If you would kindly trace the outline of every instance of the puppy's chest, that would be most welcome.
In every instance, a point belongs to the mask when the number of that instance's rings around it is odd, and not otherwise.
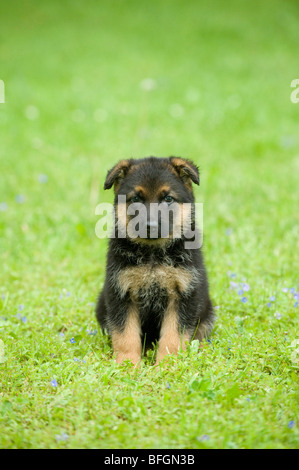
[[[194,285],[195,275],[194,270],[181,267],[177,267],[166,265],[160,265],[144,264],[146,265],[135,266],[126,268],[120,271],[117,276],[117,284],[123,297],[129,294],[132,300],[144,304],[153,304],[157,302],[165,303],[167,298],[175,298],[182,294],[187,294]]]

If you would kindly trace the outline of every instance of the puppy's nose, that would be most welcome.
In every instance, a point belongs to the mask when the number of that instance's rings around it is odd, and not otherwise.
[[[148,220],[147,223],[147,237],[150,238],[157,238],[158,236],[158,221],[154,220]]]

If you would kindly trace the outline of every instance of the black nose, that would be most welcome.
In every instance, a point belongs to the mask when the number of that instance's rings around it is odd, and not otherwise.
[[[147,223],[147,238],[157,238],[158,236],[158,222],[155,220],[148,220]]]

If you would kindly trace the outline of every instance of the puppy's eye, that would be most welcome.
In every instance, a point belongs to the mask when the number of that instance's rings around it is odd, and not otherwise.
[[[174,198],[172,196],[168,195],[166,197],[165,195],[164,201],[168,203],[168,204],[172,204],[170,203],[174,202]]]
[[[134,203],[141,202],[141,198],[137,195],[133,196],[130,200],[131,203]]]

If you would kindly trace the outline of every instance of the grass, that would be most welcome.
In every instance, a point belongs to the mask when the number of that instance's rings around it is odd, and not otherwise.
[[[290,101],[290,82],[298,76],[298,6],[296,1],[246,2],[171,1],[55,2],[7,2],[1,8],[0,78],[5,83],[5,103],[0,105],[0,334],[0,447],[10,448],[298,448],[298,310],[295,296],[299,289],[298,231],[299,105]],[[218,318],[212,336],[199,350],[196,342],[176,358],[170,357],[157,368],[152,368],[153,353],[144,359],[141,369],[114,363],[109,339],[101,333],[95,319],[94,304],[105,275],[106,241],[95,238],[95,207],[99,202],[112,200],[112,194],[102,191],[106,171],[120,158],[152,155],[162,156],[177,155],[192,158],[201,168],[201,186],[196,191],[197,202],[204,202],[204,254],[209,275],[211,292]]]

